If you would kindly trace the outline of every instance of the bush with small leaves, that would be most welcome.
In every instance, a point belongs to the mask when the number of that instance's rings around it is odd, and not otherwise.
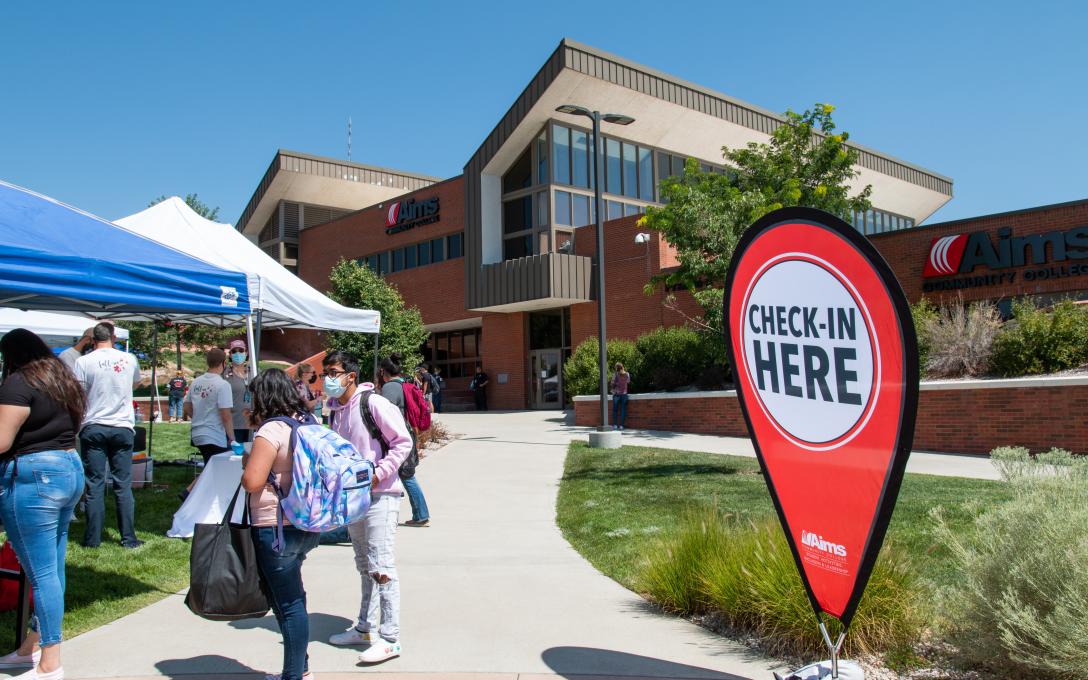
[[[956,645],[961,660],[967,665],[1015,676],[1088,679],[1088,571],[1083,567],[1088,558],[1088,460],[1057,448],[1032,457],[1023,447],[1003,447],[990,453],[995,463],[1016,494],[1011,501],[980,513],[968,535],[957,535],[943,520],[939,510],[934,512],[942,541],[952,552],[963,577],[943,594],[948,638]]]
[[[564,365],[564,382],[566,391],[572,396],[599,394],[599,344],[596,337],[590,337],[578,345]],[[608,342],[607,361],[610,373],[617,362],[623,363],[625,368],[632,375],[631,392],[638,391],[641,381],[641,357],[634,343],[628,340],[614,339]]]
[[[995,340],[992,359],[994,370],[1003,376],[1016,376],[1048,373],[1078,367],[1088,362],[1088,308],[1065,299],[1048,311],[1037,306],[1030,301],[1020,301],[1013,304],[1013,319],[1007,323]]]

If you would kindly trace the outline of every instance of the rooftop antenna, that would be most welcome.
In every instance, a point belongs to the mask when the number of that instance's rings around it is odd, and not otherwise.
[[[350,114],[348,118],[347,131],[347,159],[350,163],[351,160],[352,142],[352,122]]]

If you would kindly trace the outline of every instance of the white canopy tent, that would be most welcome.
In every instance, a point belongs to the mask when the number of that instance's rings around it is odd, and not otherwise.
[[[378,333],[380,328],[380,312],[346,307],[335,302],[287,270],[232,226],[208,220],[197,214],[181,199],[175,196],[133,215],[117,220],[116,224],[125,229],[220,267],[245,273],[248,281],[251,308],[258,313],[261,328],[295,328]],[[190,321],[218,324],[219,320],[194,318]]]
[[[68,338],[81,336],[86,330],[99,322],[95,319],[81,314],[69,314],[10,308],[0,308],[0,336],[17,328],[24,328],[42,336],[61,337]],[[117,326],[116,335],[119,340],[128,341],[129,331]]]

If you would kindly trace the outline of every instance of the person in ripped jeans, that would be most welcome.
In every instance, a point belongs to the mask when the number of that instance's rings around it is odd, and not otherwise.
[[[395,536],[404,489],[398,474],[399,468],[412,450],[412,439],[399,409],[381,395],[371,392],[367,403],[371,414],[389,450],[383,453],[382,443],[372,436],[359,409],[364,395],[371,390],[360,385],[358,359],[350,352],[332,351],[323,360],[323,392],[329,396],[330,425],[333,430],[349,441],[375,466],[371,506],[365,518],[348,526],[362,585],[362,598],[357,623],[346,631],[330,636],[330,643],[337,646],[370,645],[358,658],[363,663],[378,663],[401,655],[399,622],[400,586],[395,564]]]

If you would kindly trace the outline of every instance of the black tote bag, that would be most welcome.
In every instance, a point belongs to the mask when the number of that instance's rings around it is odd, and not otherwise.
[[[241,486],[240,484],[220,524],[196,524],[192,541],[190,561],[190,587],[185,603],[194,614],[210,620],[227,621],[264,617],[270,609],[268,598],[262,589],[248,519],[248,501],[243,514],[242,524],[232,524],[231,520]]]

